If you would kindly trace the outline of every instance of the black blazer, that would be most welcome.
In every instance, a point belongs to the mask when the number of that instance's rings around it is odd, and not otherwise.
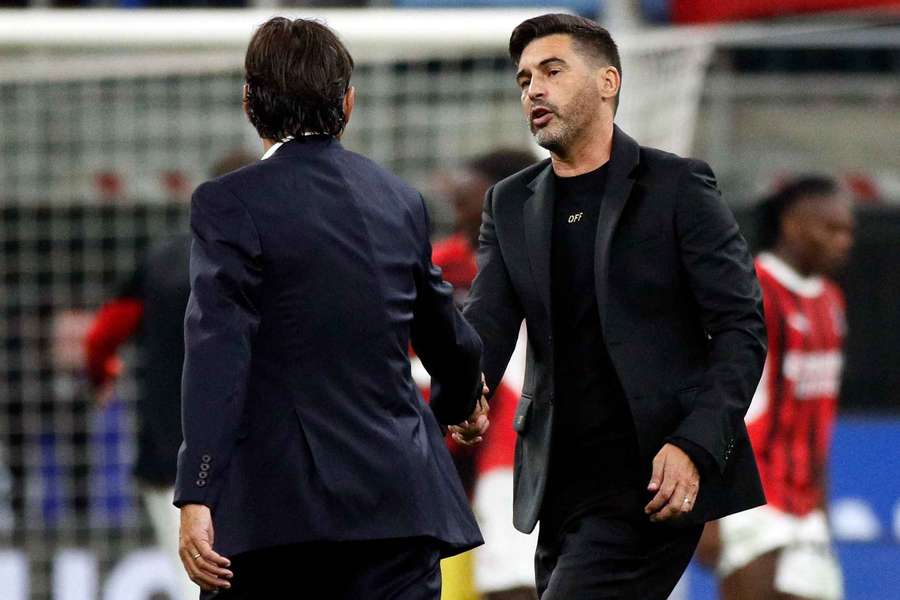
[[[743,419],[765,363],[766,341],[761,295],[750,254],[730,211],[722,201],[709,165],[641,146],[616,127],[606,188],[601,207],[595,246],[595,289],[583,292],[596,294],[607,349],[629,402],[648,482],[653,458],[668,437],[681,437],[706,450],[717,468],[703,476],[691,521],[709,520],[765,503]],[[529,533],[537,522],[545,488],[554,412],[553,351],[550,278],[554,175],[548,159],[496,184],[486,195],[478,256],[478,271],[464,313],[485,344],[483,366],[488,387],[495,389],[508,362],[523,317],[528,325],[527,367],[523,391],[513,425],[518,433],[515,470],[514,525]]]
[[[179,453],[175,504],[202,503],[212,507],[216,550],[227,555],[289,543],[429,536],[443,542],[445,555],[481,544],[481,538],[437,423],[457,423],[472,414],[480,387],[480,340],[455,307],[451,289],[431,262],[428,216],[421,196],[397,178],[328,136],[311,136],[286,143],[270,158],[199,186],[192,199],[191,295],[186,314],[182,413],[184,441]],[[408,354],[410,342],[434,380],[431,408],[424,403],[411,376]]]

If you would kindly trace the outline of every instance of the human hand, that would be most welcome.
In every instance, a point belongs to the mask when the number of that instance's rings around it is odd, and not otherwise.
[[[473,413],[469,419],[458,425],[451,425],[449,428],[453,439],[458,443],[464,446],[473,446],[483,441],[483,436],[489,427],[490,422],[487,416],[489,410],[489,406],[486,397],[489,391],[487,387],[483,385],[481,398],[479,400]]]
[[[198,584],[203,591],[212,591],[222,588],[231,588],[229,580],[233,577],[233,573],[225,568],[230,566],[230,561],[213,550],[214,532],[210,509],[206,505],[196,504],[188,504],[181,507],[181,520],[179,540],[179,556],[191,580]]]
[[[693,509],[699,489],[699,471],[686,453],[675,445],[666,443],[654,459],[651,480],[648,486],[648,491],[657,493],[645,507],[645,511],[653,522],[662,522],[687,514]]]

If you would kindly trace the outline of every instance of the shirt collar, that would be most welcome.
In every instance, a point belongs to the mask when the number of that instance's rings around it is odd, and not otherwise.
[[[275,154],[275,153],[284,143],[294,139],[294,136],[289,136],[284,138],[278,142],[272,145],[262,156],[261,160],[265,160],[269,158]]]
[[[819,296],[824,291],[824,279],[818,276],[805,277],[786,262],[774,254],[767,252],[762,252],[758,257],[759,262],[778,282],[791,291],[801,296],[811,298]]]
[[[278,142],[272,145],[264,154],[260,160],[265,160],[269,158],[274,155],[277,150],[285,143],[294,139],[294,136],[287,136]],[[319,132],[303,132],[302,135],[303,137],[309,136],[324,135]]]

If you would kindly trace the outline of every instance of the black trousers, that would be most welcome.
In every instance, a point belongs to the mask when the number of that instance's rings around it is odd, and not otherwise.
[[[440,550],[436,541],[430,538],[400,538],[382,540],[347,542],[316,542],[277,547],[235,555],[231,559],[231,569],[234,574],[231,589],[201,594],[201,600],[431,600],[439,600],[441,591]]]
[[[543,600],[666,600],[686,568],[697,546],[702,530],[701,525],[679,526],[652,523],[643,515],[615,517],[589,513],[570,520],[564,528],[545,527],[542,521],[535,559],[536,581],[539,597]]]

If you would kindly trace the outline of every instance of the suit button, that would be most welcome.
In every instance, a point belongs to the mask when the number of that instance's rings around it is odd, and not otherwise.
[[[200,479],[206,479],[208,476],[208,472],[204,471],[200,471],[198,475]]]
[[[195,482],[198,487],[204,487],[207,483],[206,481],[202,479],[199,479]]]
[[[210,469],[210,465],[207,463],[202,463],[200,466],[201,471],[207,471]]]
[[[208,463],[211,462],[211,456],[207,454],[205,454],[201,457],[201,461],[204,463]]]

